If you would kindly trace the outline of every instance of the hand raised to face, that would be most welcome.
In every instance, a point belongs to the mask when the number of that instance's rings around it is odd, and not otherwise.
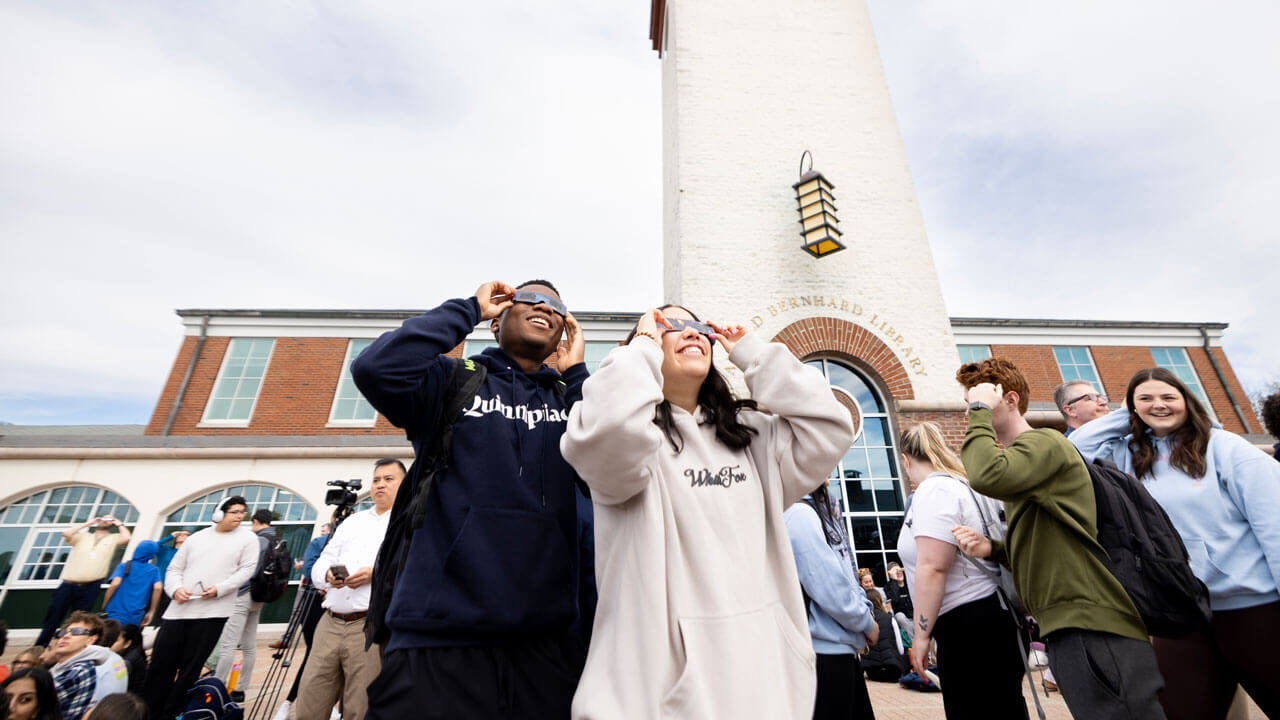
[[[658,308],[654,308],[641,314],[637,323],[636,336],[645,335],[661,345],[661,337],[664,331],[672,329],[672,325]]]
[[[513,299],[516,289],[510,285],[499,281],[491,281],[481,285],[476,291],[475,296],[480,308],[482,320],[490,320],[499,316],[504,311],[513,305]]]
[[[562,374],[575,365],[585,361],[585,339],[580,325],[572,313],[566,313],[564,324],[565,339],[561,343],[557,350],[554,362],[555,369]]]
[[[725,325],[714,323],[708,323],[717,332],[711,337],[718,341],[727,353],[731,353],[738,342],[749,332],[747,328],[741,324]]]

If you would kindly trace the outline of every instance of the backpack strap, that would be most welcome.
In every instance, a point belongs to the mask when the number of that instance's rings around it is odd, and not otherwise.
[[[392,507],[385,537],[379,548],[370,587],[369,613],[365,622],[366,649],[375,642],[384,644],[390,639],[390,632],[386,625],[386,618],[397,579],[406,565],[414,533],[423,526],[430,492],[437,476],[447,468],[451,454],[453,427],[461,413],[474,399],[486,376],[486,368],[469,358],[453,362],[428,446],[416,460],[410,470],[409,484],[402,484]]]
[[[448,467],[451,457],[453,428],[458,416],[474,399],[486,376],[486,368],[470,359],[464,359],[454,364],[446,389],[445,401],[442,405],[434,427],[430,452],[424,460],[423,470],[414,491],[409,511],[410,517],[406,530],[407,537],[421,527],[424,521],[429,494],[436,477]],[[403,559],[397,572],[403,568]]]

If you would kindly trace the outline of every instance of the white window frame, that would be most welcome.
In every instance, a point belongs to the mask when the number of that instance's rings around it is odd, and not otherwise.
[[[351,380],[350,365],[354,359],[353,350],[356,343],[366,343],[366,347],[374,341],[372,339],[360,338],[349,338],[347,347],[331,406],[331,410],[326,427],[372,427],[376,425],[378,414],[373,408],[373,417],[369,419],[360,418],[356,419],[334,417],[341,398],[341,394],[344,380]],[[358,398],[356,402],[367,404],[372,410],[372,405],[360,394],[357,387]]]
[[[1148,349],[1152,352],[1152,361],[1154,365],[1168,370],[1176,375],[1178,374],[1174,367],[1163,365],[1156,360],[1154,350],[1160,350],[1171,352],[1180,351],[1187,367],[1195,379],[1196,387],[1191,388],[1201,402],[1212,415],[1217,416],[1207,395],[1204,384],[1189,356],[1185,347],[1175,346],[1173,347],[1152,347]],[[1179,363],[1171,363],[1176,367]],[[1185,384],[1186,380],[1181,378]]]
[[[987,359],[992,357],[990,345],[970,344],[962,344],[958,343],[957,348],[958,354],[961,354],[961,348],[985,348],[986,352],[986,357],[981,359]],[[969,360],[963,357],[960,357],[961,363],[980,362],[980,360]]]
[[[202,413],[202,418],[196,427],[210,427],[243,428],[249,426],[256,411],[256,404],[261,395],[262,387],[269,372],[274,354],[276,338],[231,338],[224,353],[221,365]],[[210,419],[208,416],[227,367],[233,344],[239,341],[255,342],[264,339],[270,341],[271,345],[267,356],[262,375],[247,418],[243,420],[235,419]]]
[[[75,522],[62,522],[48,523],[40,522],[40,517],[50,502],[50,495],[58,489],[83,487],[98,491],[90,507],[89,517],[94,517],[97,511],[101,511],[103,496],[107,493],[113,493],[119,501],[112,506],[118,506],[121,502],[127,504],[134,516],[130,518],[128,514],[123,518],[125,527],[135,531],[140,518],[137,507],[118,492],[109,488],[81,483],[69,483],[35,490],[15,500],[20,501],[42,492],[46,493],[32,522],[21,524],[8,524],[3,527],[22,527],[27,531],[20,550],[16,555],[8,577],[0,577],[0,585],[5,591],[15,589],[39,589],[56,588],[61,582],[61,569],[65,569],[65,561],[56,565],[59,569],[59,578],[50,578],[21,580],[21,572],[28,564],[27,559],[34,545],[35,535],[39,532],[55,532],[60,549],[65,548],[69,555],[72,546],[61,537],[61,532],[81,523]],[[4,592],[0,592],[0,602],[2,602]],[[112,548],[112,552],[116,552],[117,546]],[[86,504],[78,501],[77,505]],[[67,504],[59,501],[59,505]]]
[[[248,513],[260,508],[275,510],[281,493],[289,493],[293,498],[285,501],[287,505],[299,505],[304,508],[303,517],[299,519],[281,518],[273,521],[272,526],[277,528],[311,526],[313,536],[321,523],[328,520],[321,517],[321,512],[304,496],[289,488],[263,481],[245,481],[202,492],[198,495],[188,498],[160,515],[160,539],[166,539],[175,529],[204,527],[212,522],[211,515],[215,508],[225,502],[228,497],[243,493],[248,501]],[[176,513],[184,511],[192,505],[216,494],[214,503],[205,503],[196,519],[174,521],[169,518]],[[293,569],[290,574],[289,584],[297,585],[300,581],[299,569]],[[263,503],[258,488],[265,488],[272,491],[269,502]],[[247,513],[240,527],[250,527],[251,518]],[[247,497],[252,493],[245,492],[250,488],[255,489],[254,498]],[[312,514],[310,518],[306,517],[307,513]]]
[[[1086,382],[1096,385],[1096,389],[1101,393],[1106,394],[1100,374],[1098,371],[1089,346],[1081,345],[1058,345],[1050,347],[1053,354],[1063,382],[1076,382],[1074,381]],[[1089,366],[1093,372],[1094,378],[1091,380],[1083,378],[1067,378],[1063,372],[1063,366],[1058,358],[1056,350],[1060,348],[1065,349],[1080,349],[1084,351],[1088,360]],[[1072,364],[1078,367],[1078,364]]]

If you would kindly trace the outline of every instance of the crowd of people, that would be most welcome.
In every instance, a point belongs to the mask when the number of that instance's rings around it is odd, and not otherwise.
[[[1044,642],[1049,664],[1044,676],[1077,718],[1223,719],[1240,685],[1268,717],[1280,718],[1280,677],[1270,663],[1280,632],[1280,462],[1216,424],[1205,406],[1173,373],[1155,367],[1135,374],[1118,411],[1088,382],[1067,382],[1053,393],[1068,432],[1032,427],[1026,418],[1031,388],[1021,370],[1004,358],[964,364],[955,375],[968,403],[968,428],[958,455],[933,422],[914,424],[898,436],[902,474],[910,489],[894,562],[881,578],[857,566],[828,477],[855,437],[854,423],[819,372],[741,326],[704,321],[688,308],[668,304],[643,312],[628,338],[588,377],[583,332],[550,281],[534,280],[515,286],[493,281],[386,332],[352,362],[352,378],[365,397],[412,441],[416,460],[409,469],[392,457],[374,463],[370,507],[325,528],[304,553],[300,621],[275,647],[304,641],[307,649],[276,720],[333,718],[875,718],[865,680],[912,683],[941,693],[947,718],[1029,718],[1024,681],[1027,642]],[[249,511],[243,497],[221,502],[208,528],[142,543],[108,575],[110,557],[131,538],[117,519],[102,517],[63,533],[72,550],[36,648],[19,656],[1,690],[10,718],[175,718],[206,664],[225,683],[239,647],[245,687],[253,673],[260,601],[250,589],[276,541],[270,510]],[[1190,571],[1204,587],[1213,617],[1155,637],[1100,540],[1093,460],[1113,462],[1160,505],[1187,551]],[[448,355],[480,322],[488,323],[498,344],[467,360]],[[712,359],[717,347],[741,373],[751,399],[738,398]],[[1263,408],[1270,432],[1280,429],[1280,397]],[[140,628],[161,620],[148,658]],[[102,617],[92,612],[102,580],[109,581]]]

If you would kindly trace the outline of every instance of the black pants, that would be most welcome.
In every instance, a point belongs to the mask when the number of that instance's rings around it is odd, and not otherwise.
[[[938,617],[933,636],[937,643],[937,672],[940,680],[946,717],[950,720],[981,717],[987,720],[1024,720],[1029,717],[1025,699],[1022,693],[1024,669],[1018,645],[1021,641],[1020,632],[1008,610],[1002,607],[997,596],[993,595],[956,607]]]
[[[569,640],[540,640],[535,642],[503,647],[454,647],[402,649],[385,653],[379,677],[368,687],[369,706],[367,720],[441,720],[463,718],[470,720],[567,720],[577,683],[573,650]]]
[[[1164,683],[1150,643],[1103,632],[1074,629],[1053,631],[1045,640],[1050,665],[1061,692],[1073,717],[1094,720],[1165,720],[1166,716],[1157,698]]]
[[[303,658],[298,668],[292,685],[286,699],[291,703],[296,700],[300,684],[306,665],[307,660],[310,656],[314,633],[318,622],[325,612],[322,606],[323,598],[316,592],[308,590],[311,597],[303,599],[303,603],[311,603],[305,608],[306,612],[301,621],[301,630],[306,646]]]
[[[90,611],[96,602],[101,583],[100,580],[87,583],[76,583],[64,581],[56,588],[50,599],[43,622],[42,629],[36,644],[44,647],[48,647],[54,633],[67,615],[74,611]]]
[[[208,619],[168,620],[163,622],[156,636],[152,651],[144,693],[152,720],[168,720],[181,712],[187,690],[194,684],[205,661],[218,643],[227,618],[206,618]]]
[[[1170,720],[1221,720],[1230,708],[1237,684],[1241,684],[1268,718],[1280,718],[1280,676],[1276,670],[1275,654],[1280,642],[1280,603],[1269,604],[1236,610],[1214,611],[1209,629],[1176,639],[1156,638],[1153,643],[1160,670],[1167,682],[1159,698]]]
[[[874,720],[865,683],[857,656],[853,654],[818,654],[816,658],[817,684],[815,707],[813,716],[814,720]]]

